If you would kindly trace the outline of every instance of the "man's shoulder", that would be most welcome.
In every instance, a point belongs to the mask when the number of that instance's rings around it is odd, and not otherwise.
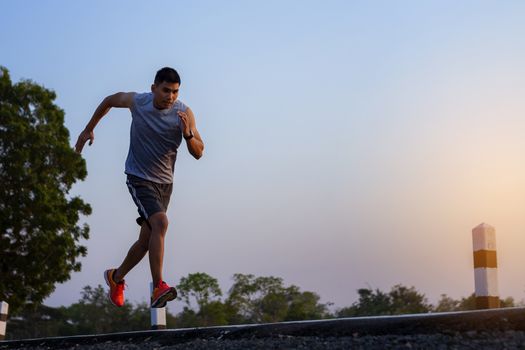
[[[175,108],[182,111],[186,111],[189,107],[182,101],[178,99],[175,102]]]
[[[152,101],[153,97],[151,92],[145,92],[143,93],[135,93],[133,99],[134,97],[134,101],[137,106],[142,106],[146,105]]]

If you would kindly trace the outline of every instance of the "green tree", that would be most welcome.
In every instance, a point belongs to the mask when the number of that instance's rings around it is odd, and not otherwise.
[[[228,320],[230,324],[237,324],[251,322],[255,322],[253,320],[254,308],[252,299],[254,294],[257,292],[257,287],[254,281],[255,276],[251,274],[242,274],[238,273],[233,275],[233,285],[229,288],[228,297],[225,302],[228,312]]]
[[[82,294],[82,298],[76,303],[68,307],[65,311],[66,320],[73,328],[74,334],[97,334],[123,331],[142,330],[150,329],[150,317],[149,306],[145,304],[139,304],[135,309],[130,302],[126,302],[122,307],[118,308],[113,305],[109,300],[103,286],[99,285],[95,288],[88,286],[84,287]]]
[[[420,313],[430,312],[432,307],[427,301],[424,295],[419,293],[414,287],[406,287],[402,285],[394,285],[391,289],[389,293],[385,293],[377,289],[375,291],[371,289],[358,289],[359,300],[350,306],[342,309],[338,311],[337,316],[342,317],[367,316],[376,315],[390,315]]]
[[[320,303],[320,296],[313,292],[308,291],[302,292],[298,291],[293,291],[289,289],[288,293],[292,296],[291,300],[285,320],[287,321],[304,320],[310,320],[326,318],[331,316],[328,310],[328,305]]]
[[[285,316],[287,312],[286,307],[286,300],[283,294],[283,282],[281,278],[271,277],[256,277],[251,274],[234,274],[233,278],[234,282],[229,291],[229,295],[226,301],[229,307],[233,312],[231,321],[236,322],[258,323],[265,322],[276,322],[277,318]]]
[[[385,293],[378,289],[374,290],[367,288],[358,289],[359,300],[351,305],[351,306],[343,308],[337,312],[337,317],[348,317],[376,315],[387,315],[391,313],[390,297]]]
[[[209,326],[215,326],[224,325],[228,324],[226,313],[225,305],[220,301],[211,301],[200,308],[197,315],[199,320],[199,325],[204,327]]]
[[[79,271],[81,267],[78,257],[86,255],[86,248],[79,243],[83,239],[88,239],[88,225],[78,226],[79,216],[91,214],[91,208],[78,197],[68,198],[68,194],[75,181],[84,179],[87,173],[84,160],[69,146],[69,133],[64,124],[64,112],[54,104],[55,93],[28,80],[12,84],[7,68],[0,67],[0,184],[0,266],[0,300],[8,301],[13,313],[25,304],[38,304],[55,289],[55,284],[67,281],[73,271]]]
[[[183,311],[182,311],[176,315],[175,320],[176,328],[183,328],[196,327],[200,326],[200,320],[198,316],[196,311],[186,306],[184,306]]]
[[[433,311],[438,312],[446,312],[457,311],[459,307],[460,303],[460,301],[459,301],[447,296],[446,294],[441,294],[441,296],[436,306],[435,306]]]
[[[259,323],[279,322],[279,321],[284,319],[287,314],[287,297],[282,278],[270,276],[266,277],[256,277],[253,282],[255,289],[255,293],[252,294],[253,298],[251,301],[252,307],[252,321]]]
[[[460,311],[475,310],[476,308],[475,294],[473,293],[467,297],[462,297],[460,301],[456,310],[456,311]]]
[[[516,307],[517,305],[513,297],[508,297],[504,299],[500,299],[500,307],[504,308],[505,307]]]
[[[201,327],[206,326],[223,325],[227,324],[227,320],[225,307],[220,299],[222,292],[218,283],[217,279],[205,273],[194,273],[180,279],[178,286],[179,300],[183,300],[186,305],[176,318],[176,323],[178,327]],[[197,310],[192,309],[194,304]]]
[[[419,293],[414,287],[408,287],[398,284],[393,287],[389,293],[390,301],[391,302],[392,314],[405,314],[426,313],[432,311],[432,305],[429,304],[424,294]]]
[[[286,320],[299,320],[324,318],[328,316],[327,305],[319,303],[319,296],[312,292],[303,292],[296,286],[285,287],[281,278],[273,277],[256,277],[253,275],[236,274],[233,276],[234,282],[229,291],[229,295],[225,303],[228,317],[230,324],[235,323],[255,323],[278,322]]]
[[[201,308],[212,300],[221,296],[222,296],[222,292],[216,279],[205,273],[192,273],[186,277],[182,277],[178,285],[178,299],[184,301],[189,308],[194,300],[200,309]]]
[[[434,309],[435,312],[461,311],[476,310],[476,298],[475,293],[473,293],[467,297],[463,297],[459,300],[456,300],[447,296],[444,294],[441,295],[441,299],[439,300],[437,305]],[[508,297],[504,299],[500,299],[500,307],[512,307],[516,306],[516,302],[515,302],[513,297]]]

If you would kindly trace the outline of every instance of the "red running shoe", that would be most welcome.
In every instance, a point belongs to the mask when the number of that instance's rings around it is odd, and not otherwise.
[[[155,289],[154,287],[153,293],[151,297],[151,308],[160,308],[165,307],[167,302],[173,300],[177,297],[177,292],[175,288],[169,286],[165,281],[161,281]]]
[[[116,271],[116,269],[109,269],[104,272],[104,277],[106,282],[110,289],[109,288],[108,296],[113,305],[118,307],[122,307],[124,303],[124,297],[125,281],[123,280],[117,283],[113,278]]]

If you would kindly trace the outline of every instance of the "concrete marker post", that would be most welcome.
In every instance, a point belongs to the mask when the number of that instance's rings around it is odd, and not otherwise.
[[[483,223],[472,229],[473,245],[474,268],[475,282],[475,300],[477,309],[483,309],[500,308],[500,303],[498,285],[495,228],[487,224]]]
[[[0,301],[0,340],[5,340],[7,322],[8,308],[9,306],[7,302],[2,301],[1,303]]]
[[[166,308],[164,307],[162,308],[151,308],[151,329],[155,330],[160,329],[166,329]],[[153,288],[154,290],[153,282],[150,282],[150,290],[151,296],[153,293]]]

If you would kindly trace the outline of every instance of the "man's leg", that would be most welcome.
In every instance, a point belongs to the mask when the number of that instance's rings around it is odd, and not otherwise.
[[[164,248],[164,239],[167,231],[168,221],[166,213],[162,212],[158,212],[150,216],[149,220],[151,227],[151,234],[149,240],[149,257],[151,273],[154,286],[156,286],[163,280],[162,275]]]
[[[141,227],[140,234],[138,240],[132,245],[127,254],[127,255],[121,265],[117,269],[113,276],[114,280],[118,282],[124,279],[125,275],[139,263],[143,258],[148,251],[151,234],[151,231],[148,226],[146,222],[144,222]]]

